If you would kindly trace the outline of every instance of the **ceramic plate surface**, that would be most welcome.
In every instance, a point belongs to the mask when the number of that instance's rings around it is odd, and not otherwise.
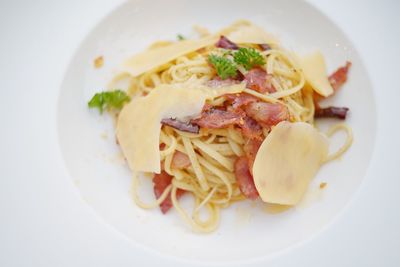
[[[108,223],[134,242],[163,254],[191,261],[222,263],[243,261],[274,256],[278,252],[296,245],[317,234],[334,220],[344,208],[360,185],[366,172],[372,153],[375,140],[376,113],[372,87],[359,55],[349,40],[338,27],[316,9],[302,1],[252,1],[252,5],[247,5],[243,2],[219,1],[190,1],[150,1],[128,2],[120,6],[98,23],[78,48],[68,68],[59,97],[57,118],[59,141],[66,168],[82,198]],[[159,210],[143,210],[134,205],[130,195],[131,174],[115,141],[114,124],[108,115],[100,116],[97,111],[87,109],[87,102],[95,92],[102,91],[115,74],[118,66],[126,57],[142,51],[148,45],[157,40],[174,40],[177,34],[194,35],[191,26],[200,25],[215,31],[239,19],[247,19],[279,37],[284,47],[303,54],[319,49],[325,55],[329,73],[349,60],[353,63],[348,81],[335,97],[325,103],[349,107],[351,111],[347,120],[354,133],[354,143],[348,152],[340,159],[323,166],[311,184],[307,193],[300,205],[283,213],[277,214],[268,213],[261,202],[252,203],[247,201],[233,205],[221,213],[221,223],[217,231],[210,234],[193,233],[174,210],[163,216]],[[150,183],[143,183],[141,194],[146,201],[152,201],[153,195]],[[335,150],[343,141],[344,135],[338,134],[332,138],[331,150]],[[93,59],[100,55],[104,57],[105,65],[100,69],[93,68]],[[337,122],[333,120],[321,124],[322,130]],[[318,189],[321,182],[325,182],[329,185],[323,190]],[[190,203],[190,197],[183,200],[186,204]],[[359,88],[363,88],[363,94],[359,94]]]

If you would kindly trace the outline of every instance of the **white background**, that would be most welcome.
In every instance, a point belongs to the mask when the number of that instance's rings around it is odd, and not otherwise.
[[[81,200],[71,180],[64,176],[63,162],[49,159],[59,152],[55,125],[57,97],[64,72],[73,52],[92,27],[122,1],[77,1],[0,1],[0,113],[2,125],[0,133],[0,266],[129,266],[158,264],[166,266],[177,266],[179,262],[169,258],[160,257],[135,245],[106,224]],[[279,255],[269,263],[274,266],[400,266],[400,256],[398,252],[400,245],[400,217],[398,205],[400,201],[400,175],[397,168],[400,164],[400,132],[397,100],[400,95],[399,79],[400,41],[400,1],[310,1],[330,17],[350,38],[363,59],[374,86],[378,113],[377,141],[373,158],[367,175],[360,190],[345,211],[331,226],[311,240]],[[265,262],[251,262],[255,266],[265,266]]]

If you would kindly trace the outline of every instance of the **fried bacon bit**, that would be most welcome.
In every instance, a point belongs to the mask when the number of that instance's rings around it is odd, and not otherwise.
[[[266,82],[266,76],[267,74],[263,69],[259,68],[254,68],[247,73],[245,74],[246,86],[248,88],[256,91],[261,93],[265,93],[266,91],[265,86],[264,86]]]
[[[240,191],[242,192],[244,196],[250,199],[255,200],[259,195],[257,190],[255,186],[253,178],[249,170],[247,157],[243,156],[241,157],[240,157],[235,161],[234,168],[236,179],[238,183]]]
[[[215,77],[207,82],[206,85],[213,88],[220,87],[228,86],[236,84],[240,83],[238,82],[240,81],[230,78],[226,78],[228,79],[223,80],[219,77]]]
[[[245,93],[242,93],[238,94],[227,94],[223,96],[227,99],[226,100],[230,102],[233,108],[233,109],[237,109],[247,105],[251,103],[259,101],[257,100],[259,99],[251,95]]]
[[[166,119],[162,119],[161,124],[169,126],[176,129],[184,132],[195,133],[199,133],[200,128],[199,127],[198,125],[194,125],[189,122],[183,122],[176,119],[170,118]]]
[[[221,35],[219,40],[218,41],[215,45],[220,48],[236,50],[239,49],[238,45],[231,41],[227,38],[225,36]]]
[[[186,154],[179,151],[175,151],[172,159],[171,166],[172,168],[179,169],[186,168],[190,166],[191,164],[191,162],[189,158]]]
[[[94,67],[97,68],[101,68],[104,64],[104,60],[103,56],[98,56],[100,57],[95,58],[93,64],[94,62]]]
[[[314,117],[317,118],[335,118],[342,119],[342,120],[346,119],[347,113],[349,110],[349,108],[345,107],[337,107],[329,106],[331,107],[323,108],[317,108],[315,111]]]
[[[246,116],[243,121],[244,123],[240,125],[239,126],[243,135],[244,136],[250,139],[253,139],[262,140],[262,133],[263,135],[262,127],[253,119],[247,116]]]
[[[258,44],[258,46],[259,46],[261,50],[265,51],[270,50],[272,49],[270,45],[263,43],[265,44]]]
[[[203,113],[208,112],[210,110],[214,108],[214,106],[208,103],[206,103],[203,105],[202,112]]]
[[[287,109],[284,105],[278,103],[274,104],[262,102],[257,102],[255,103],[251,103],[246,106],[245,110],[248,116],[249,116],[265,127],[269,127],[277,124],[282,121],[289,119],[289,113]]]
[[[245,74],[245,79],[247,83],[246,87],[255,91],[262,93],[268,92],[271,93],[276,92],[276,91],[272,84],[272,76],[268,74],[267,73],[267,72],[260,68],[254,68]]]
[[[331,85],[335,91],[338,89],[346,82],[347,78],[348,71],[352,64],[350,63],[352,62],[347,61],[345,66],[338,68],[334,73],[330,75],[328,79]]]
[[[267,74],[266,79],[266,90],[268,93],[272,93],[276,92],[276,90],[272,83],[272,78],[274,77],[270,74]]]
[[[227,128],[225,127],[243,122],[243,115],[239,113],[217,109],[212,108],[204,112],[202,112],[201,116],[198,118],[190,120],[192,124],[195,124],[203,128],[214,129]]]
[[[169,174],[164,171],[163,171],[159,174],[154,174],[153,180],[154,188],[154,193],[157,199],[161,196],[165,189],[171,184],[172,178]],[[165,214],[172,206],[171,194],[169,194],[167,198],[160,204],[160,208],[163,214],[164,213]],[[177,198],[179,198],[184,192],[183,190],[179,189],[177,191]]]
[[[243,149],[246,156],[248,160],[248,165],[250,172],[251,174],[252,172],[253,166],[256,156],[257,153],[262,143],[262,140],[258,139],[247,139],[245,142]]]

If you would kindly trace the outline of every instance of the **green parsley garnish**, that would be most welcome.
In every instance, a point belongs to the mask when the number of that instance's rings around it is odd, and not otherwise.
[[[178,34],[177,37],[178,40],[181,41],[186,39],[182,34]]]
[[[98,108],[100,112],[101,114],[105,108],[109,108],[120,109],[122,108],[125,102],[129,102],[130,98],[124,91],[120,90],[115,90],[113,91],[107,91],[99,93],[96,93],[88,103],[89,108]]]
[[[232,61],[227,58],[215,55],[209,55],[208,59],[209,59],[210,62],[214,67],[219,77],[223,80],[224,80],[230,77],[235,77],[237,74],[237,69],[236,65]]]
[[[255,66],[261,65],[265,65],[265,60],[263,56],[257,51],[253,48],[239,48],[237,52],[234,53],[234,61],[238,64],[242,65],[246,70],[249,70]]]

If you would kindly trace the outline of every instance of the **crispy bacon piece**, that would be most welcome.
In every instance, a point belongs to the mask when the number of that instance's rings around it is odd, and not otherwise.
[[[335,91],[338,89],[346,82],[347,78],[348,71],[352,64],[350,63],[352,62],[347,61],[345,66],[338,68],[334,73],[330,75],[328,79],[331,85]]]
[[[240,124],[239,126],[243,135],[248,138],[262,140],[262,127],[253,119],[247,116],[245,118],[244,116],[243,124]]]
[[[203,128],[214,129],[226,128],[227,127],[231,125],[237,124],[243,121],[243,115],[239,113],[228,111],[213,108],[201,113],[203,114],[198,118],[190,120],[192,124],[195,124]]]
[[[166,125],[181,131],[192,133],[199,133],[200,128],[199,127],[199,126],[191,124],[190,122],[183,122],[177,119],[169,118],[165,119],[162,119],[161,124]]]
[[[337,107],[329,106],[331,107],[323,108],[317,108],[315,111],[314,117],[317,118],[338,118],[343,120],[346,119],[347,112],[349,111],[349,108],[345,107]]]
[[[248,116],[249,116],[265,127],[269,127],[277,124],[282,121],[289,119],[289,113],[287,109],[284,105],[278,103],[274,104],[262,102],[251,103],[246,106],[245,110]]]
[[[206,103],[203,105],[202,112],[203,113],[208,112],[210,110],[214,108],[214,106],[208,103]]]
[[[238,45],[231,41],[227,38],[225,36],[221,35],[219,40],[218,41],[215,45],[220,48],[236,50],[239,49]]]
[[[266,90],[268,93],[272,93],[276,92],[276,90],[272,83],[272,80],[273,76],[269,74],[267,74],[266,79]]]
[[[252,170],[256,155],[262,143],[262,140],[258,139],[247,139],[245,142],[243,149],[248,160],[248,162],[250,173],[252,173]]]
[[[261,49],[261,50],[265,51],[273,49],[268,44],[264,43],[265,44],[258,44],[258,45]]]
[[[247,81],[246,87],[255,91],[262,93],[268,92],[271,93],[276,92],[276,89],[273,87],[272,82],[272,76],[268,74],[267,73],[267,72],[260,68],[254,68],[244,75],[246,83]]]
[[[237,109],[247,105],[247,104],[258,101],[258,98],[255,97],[251,95],[244,93],[239,93],[237,94],[227,94],[223,96],[227,99],[227,101],[231,104],[233,109]]]
[[[258,92],[265,93],[266,91],[265,86],[267,73],[262,69],[260,68],[255,68],[246,73],[245,75],[246,87],[250,89],[254,90]]]
[[[236,97],[240,96],[242,93],[237,93],[235,94],[227,94],[223,95],[227,101],[232,102],[234,101]]]
[[[249,170],[247,157],[243,156],[238,158],[235,162],[234,167],[235,174],[239,187],[239,188],[243,194],[245,196],[250,199],[255,200],[259,195],[257,190],[255,186],[253,178]]]
[[[238,70],[236,75],[235,80],[239,81],[240,82],[244,80],[245,78],[243,74],[243,73]]]
[[[328,79],[334,91],[338,90],[346,81],[348,72],[352,64],[351,62],[347,61],[345,66],[341,67],[340,67],[333,73],[328,77]],[[316,110],[321,108],[320,107],[318,102],[325,98],[324,97],[315,92],[313,94],[313,99]]]
[[[179,169],[185,168],[190,166],[191,164],[191,162],[189,158],[186,154],[179,151],[175,151],[172,159],[171,166],[172,168]]]
[[[154,188],[154,193],[157,199],[161,196],[165,189],[170,185],[172,180],[172,176],[171,176],[164,171],[163,171],[159,174],[154,174],[153,180]],[[164,213],[165,214],[172,206],[172,204],[171,195],[169,194],[167,198],[160,204],[160,208],[163,214]],[[177,196],[178,198],[185,192],[182,190],[178,189],[177,192]]]

